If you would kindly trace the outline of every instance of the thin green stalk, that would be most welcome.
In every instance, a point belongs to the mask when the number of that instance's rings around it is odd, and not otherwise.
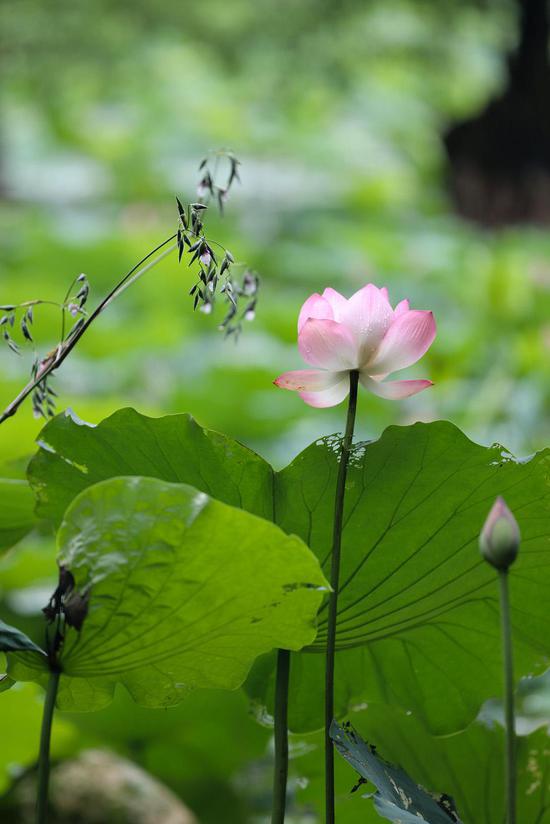
[[[279,648],[277,660],[275,704],[274,721],[275,756],[273,787],[272,824],[283,824],[285,817],[288,770],[288,706],[290,663],[290,651]]]
[[[499,570],[501,621],[503,652],[503,664],[505,695],[506,754],[505,768],[506,786],[506,820],[507,824],[516,824],[516,790],[515,737],[514,687],[513,666],[513,659],[508,581],[508,570]]]
[[[344,507],[345,488],[349,458],[353,437],[356,412],[359,372],[354,370],[350,372],[350,389],[346,429],[340,452],[340,459],[336,490],[333,529],[330,584],[332,589],[329,600],[327,635],[325,693],[325,772],[326,824],[335,824],[334,757],[333,743],[330,734],[330,727],[334,717],[334,678],[336,633],[342,528]]]
[[[38,782],[36,808],[36,824],[44,824],[47,820],[48,791],[50,764],[50,750],[51,730],[54,711],[60,676],[60,672],[51,670],[47,689],[43,711],[38,768]]]
[[[151,257],[162,249],[175,238],[177,234],[173,234],[157,246],[136,264],[115,286],[86,319],[82,325],[68,340],[60,342],[58,349],[51,353],[45,368],[26,385],[17,396],[0,415],[0,424],[15,414],[23,402],[48,375],[59,367],[68,356],[91,325],[116,296],[121,294],[129,283],[133,282],[148,271],[168,254],[172,252],[177,248],[177,244],[173,244],[169,249],[164,251],[153,261],[143,266]]]

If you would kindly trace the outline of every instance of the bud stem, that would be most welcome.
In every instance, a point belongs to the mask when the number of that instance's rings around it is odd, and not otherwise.
[[[48,793],[50,762],[50,751],[51,729],[60,676],[60,672],[52,670],[50,674],[44,704],[39,752],[37,797],[36,806],[36,824],[45,824],[47,819]]]
[[[290,665],[290,651],[279,648],[277,658],[276,686],[274,718],[275,758],[273,785],[272,824],[284,824],[285,817],[288,770],[288,704]]]
[[[506,755],[505,764],[507,814],[506,815],[506,824],[516,824],[516,777],[515,754],[515,727],[514,694],[513,659],[510,612],[508,581],[508,571],[502,569],[499,573],[502,641],[503,647],[503,665],[505,696]]]
[[[325,820],[326,824],[334,824],[335,820],[334,755],[333,743],[330,734],[330,729],[334,716],[334,679],[337,614],[342,530],[346,479],[350,452],[352,444],[356,413],[359,372],[353,369],[350,373],[350,389],[346,429],[341,448],[335,500],[330,584],[332,589],[329,600],[327,635],[325,693],[325,789],[326,811]]]

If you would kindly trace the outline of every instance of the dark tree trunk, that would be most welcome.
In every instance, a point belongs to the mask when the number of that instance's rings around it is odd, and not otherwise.
[[[538,86],[548,71],[548,38],[549,34],[548,5],[547,0],[517,0],[519,9],[519,21],[520,37],[516,57],[511,72],[511,80],[518,90],[528,91],[532,86]]]
[[[450,165],[450,187],[458,211],[466,217],[487,225],[500,225],[523,222],[550,223],[550,68],[548,56],[549,16],[547,0],[517,0],[518,7],[519,41],[517,49],[508,59],[509,75],[506,89],[500,97],[490,102],[480,115],[451,127],[444,138]]]

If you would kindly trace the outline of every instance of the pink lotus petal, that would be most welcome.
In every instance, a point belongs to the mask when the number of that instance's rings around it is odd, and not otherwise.
[[[298,332],[299,334],[308,319],[313,318],[334,320],[335,318],[330,303],[323,297],[316,292],[308,298],[303,305],[300,311],[298,321]]]
[[[432,311],[411,310],[396,317],[384,337],[377,351],[368,366],[369,374],[374,375],[392,372],[410,366],[422,357],[434,340],[436,332],[436,326]]]
[[[393,310],[387,298],[387,290],[379,289],[374,284],[368,284],[353,295],[349,300],[342,321],[353,333],[357,341],[360,351],[360,364],[366,363],[376,350],[390,326],[394,317]]]
[[[395,308],[394,313],[394,318],[409,311],[410,309],[409,300],[405,299],[400,301]]]
[[[421,391],[433,384],[428,380],[385,381],[386,377],[393,371],[407,367],[418,360],[430,346],[436,334],[435,322],[431,312],[411,310],[408,300],[403,300],[393,309],[390,303],[387,288],[369,284],[356,292],[349,300],[328,286],[321,295],[317,293],[309,297],[301,308],[298,323],[298,347],[307,364],[317,368],[285,372],[274,381],[277,386],[298,392],[304,401],[313,407],[328,407],[340,403],[349,393],[349,371],[358,368],[362,385],[374,394],[390,399],[404,398]]]
[[[297,370],[286,372],[279,376],[274,382],[278,387],[290,390],[309,392],[318,392],[332,387],[341,381],[348,373],[338,372],[332,372],[317,370]]]
[[[387,287],[382,287],[381,286],[380,291],[382,294],[388,301],[389,303],[389,295]]]
[[[414,395],[434,384],[429,380],[407,380],[383,382],[376,381],[366,375],[360,374],[360,383],[369,391],[378,396],[386,399],[395,400],[402,399]]]
[[[333,313],[333,319],[340,322],[345,312],[348,302],[346,298],[337,291],[330,287],[326,287],[322,296],[331,306]]]
[[[305,362],[312,366],[334,371],[339,371],[357,368],[357,348],[353,336],[346,326],[331,320],[308,319],[298,335],[298,348]]]
[[[324,408],[334,406],[342,402],[348,396],[350,385],[349,374],[346,373],[345,377],[332,387],[321,391],[311,392],[299,392],[300,397],[310,406],[318,408]]]

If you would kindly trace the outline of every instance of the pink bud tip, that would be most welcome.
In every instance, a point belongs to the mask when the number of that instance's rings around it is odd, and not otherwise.
[[[503,498],[499,495],[488,515],[480,535],[479,543],[482,556],[497,569],[505,572],[515,560],[519,551],[520,539],[519,527],[513,514],[506,504]]]

